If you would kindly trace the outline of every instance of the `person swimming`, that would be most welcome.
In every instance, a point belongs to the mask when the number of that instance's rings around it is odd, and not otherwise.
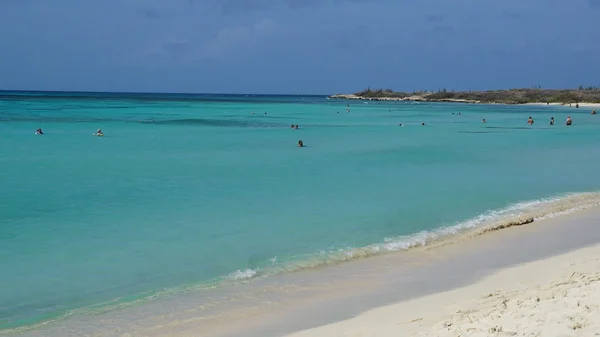
[[[593,110],[592,110],[591,114],[594,115],[598,114],[597,113],[595,109]]]
[[[304,147],[303,141],[301,140],[299,140],[298,143],[298,147]]]
[[[425,125],[424,121],[423,123],[421,123],[422,126],[426,126]]]
[[[551,117],[550,121],[550,125],[553,126],[555,122],[554,117]]]
[[[527,124],[532,125],[534,124],[534,121],[532,117],[530,116],[527,121]]]
[[[98,129],[95,134],[95,136],[103,136],[103,133],[101,129]]]
[[[572,120],[570,116],[568,116],[566,121],[566,125],[569,126],[573,125],[572,124]]]
[[[295,129],[299,129],[299,125],[296,124],[295,127]]]
[[[482,119],[482,123],[486,123],[486,119],[484,119],[486,118]]]
[[[41,128],[38,128],[35,133],[37,135],[43,135],[43,132]]]

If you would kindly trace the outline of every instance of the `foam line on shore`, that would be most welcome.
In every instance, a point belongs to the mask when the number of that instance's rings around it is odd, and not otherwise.
[[[0,330],[0,334],[15,332],[38,328],[48,323],[64,319],[77,315],[98,314],[139,304],[150,300],[191,291],[206,290],[242,282],[247,282],[252,279],[269,277],[278,274],[316,268],[374,256],[412,249],[418,247],[429,247],[433,248],[480,236],[487,233],[572,213],[595,207],[600,205],[600,192],[588,192],[586,193],[574,193],[513,204],[501,209],[488,211],[470,219],[441,227],[432,231],[424,231],[411,235],[386,238],[381,242],[358,248],[350,247],[341,249],[323,250],[315,254],[285,258],[272,257],[260,267],[239,269],[226,276],[209,280],[199,284],[190,284],[179,287],[166,289],[152,293],[140,294],[126,298],[119,298],[112,301],[82,308],[77,308],[44,318],[33,324]]]

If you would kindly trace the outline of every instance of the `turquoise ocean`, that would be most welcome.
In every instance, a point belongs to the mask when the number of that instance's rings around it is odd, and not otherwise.
[[[457,233],[493,226],[522,217],[542,218],[599,204],[600,118],[589,114],[591,109],[550,106],[520,106],[335,100],[317,96],[0,92],[0,332],[14,331],[81,312],[130,303],[159,294],[173,294],[190,288],[199,289],[287,273],[423,245]],[[563,125],[568,114],[574,118],[573,127]],[[532,127],[525,123],[530,115],[536,121]],[[100,127],[105,137],[92,136]],[[556,119],[554,127],[549,125],[550,116]],[[41,127],[45,135],[33,135]],[[307,146],[298,148],[299,139]]]

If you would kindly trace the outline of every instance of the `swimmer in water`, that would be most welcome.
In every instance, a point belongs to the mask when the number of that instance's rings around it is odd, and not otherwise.
[[[35,133],[37,135],[43,135],[42,129],[40,128],[38,128]]]
[[[484,119],[486,118],[482,119],[482,123],[486,123],[486,119]]]
[[[304,141],[300,140],[298,142],[298,147],[304,147],[303,142]]]
[[[554,117],[551,117],[550,121],[550,125],[553,126],[555,122]]]
[[[566,121],[566,125],[569,126],[573,125],[572,124],[572,120],[570,116],[568,116]]]
[[[595,109],[593,110],[592,110],[591,114],[594,115],[598,114],[597,113]]]
[[[292,124],[291,127],[293,129],[296,127]]]
[[[103,133],[101,129],[98,129],[95,134],[97,136],[103,136]]]
[[[299,125],[296,124],[295,127],[295,129],[299,129]]]
[[[424,121],[423,123],[421,123],[422,126],[426,126],[425,125]]]
[[[399,125],[400,126],[402,126],[400,127],[404,126],[401,122]]]
[[[527,121],[527,124],[532,125],[534,124],[534,121],[532,117],[529,117]]]

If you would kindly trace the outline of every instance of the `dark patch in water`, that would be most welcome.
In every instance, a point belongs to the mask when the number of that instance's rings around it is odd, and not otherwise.
[[[286,95],[247,95],[225,94],[172,94],[150,93],[112,93],[100,92],[96,93],[90,92],[51,92],[29,91],[0,91],[0,100],[16,101],[45,100],[112,101],[131,102],[158,102],[162,101],[175,102],[223,102],[256,103],[264,104],[275,103],[313,104],[322,100],[316,100],[319,98],[325,100],[322,95],[310,96]]]
[[[63,109],[59,107],[55,108],[28,108],[25,110],[30,111],[62,111]]]
[[[3,118],[3,120],[11,122],[31,122],[33,121],[43,123],[82,123],[105,122],[123,122],[124,120],[109,118],[85,118],[83,117],[79,118],[75,117],[69,118],[62,118],[58,117],[54,118],[45,116],[45,117],[36,116],[24,117],[12,116],[7,118]]]
[[[484,134],[501,133],[505,133],[503,132],[485,131],[458,131],[458,133],[476,134]]]
[[[279,124],[260,122],[250,122],[235,120],[202,119],[174,119],[176,120],[150,121],[142,121],[142,123],[148,123],[170,125],[199,125],[203,126],[224,127],[279,127],[283,126]]]
[[[530,127],[511,127],[493,126],[489,126],[484,128],[497,129],[501,129],[518,130],[528,130],[532,128]]]

